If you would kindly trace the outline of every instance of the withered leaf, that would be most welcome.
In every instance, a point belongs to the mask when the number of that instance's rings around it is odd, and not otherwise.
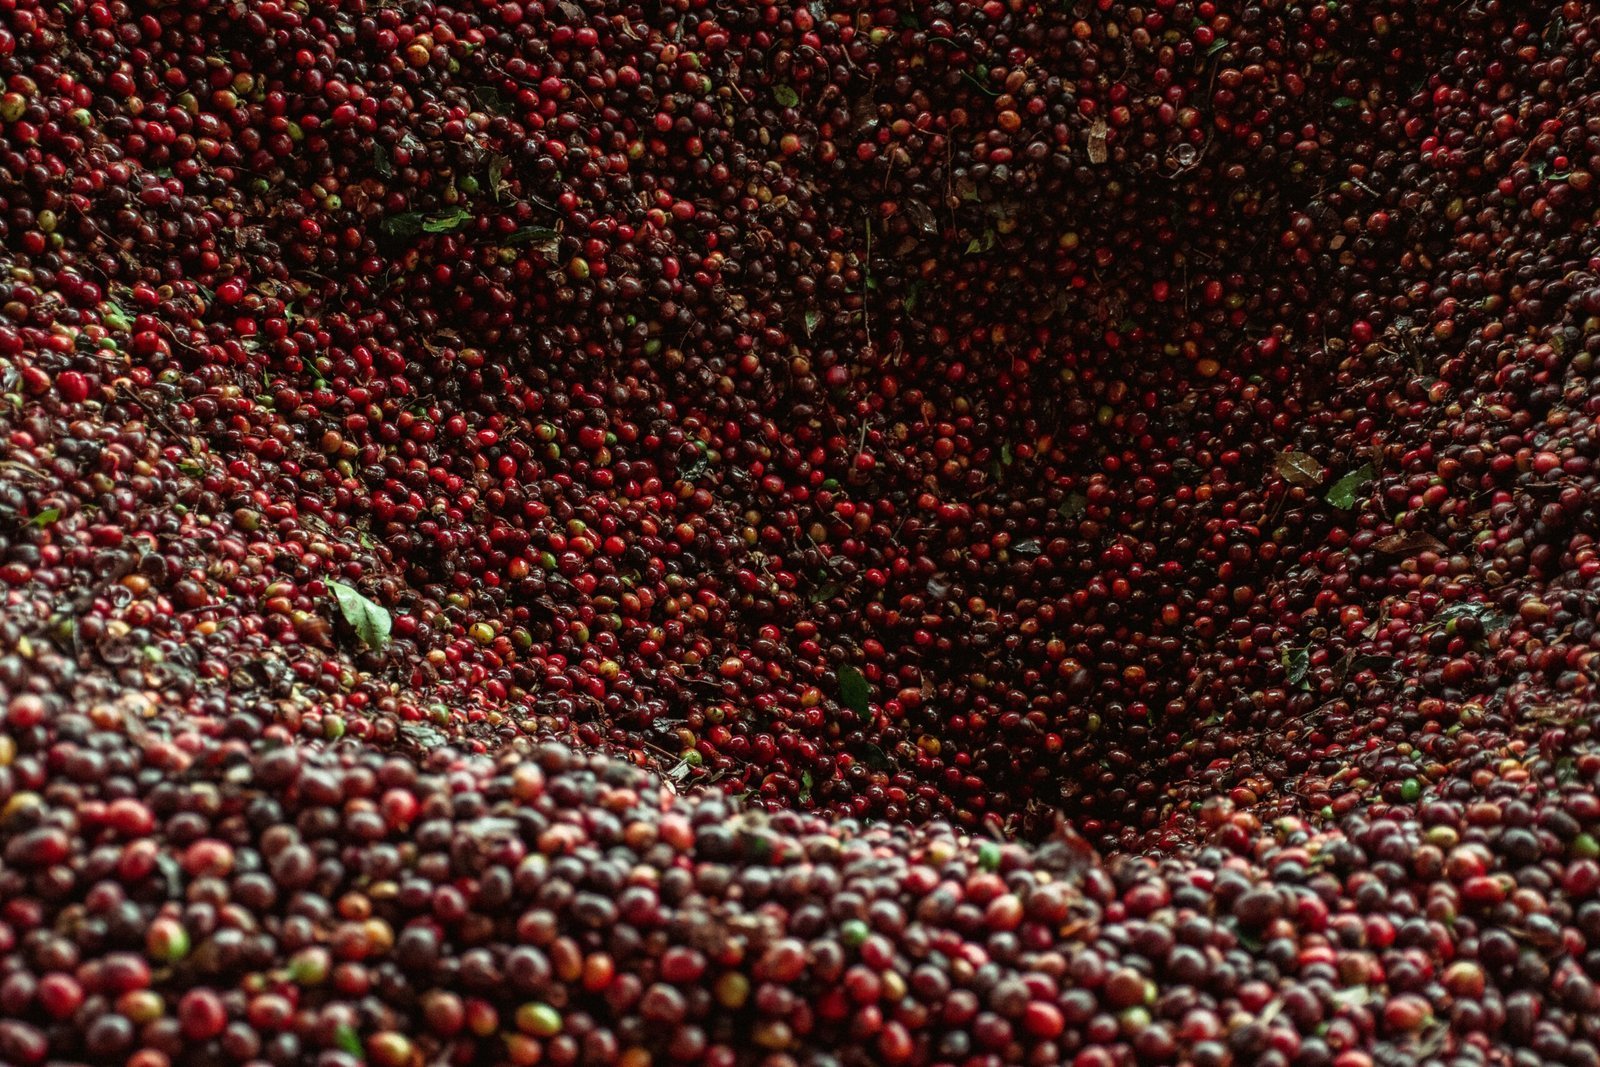
[[[1324,471],[1323,466],[1308,454],[1295,451],[1285,451],[1278,455],[1274,464],[1276,472],[1289,484],[1297,487],[1309,489],[1320,484]]]
[[[1108,126],[1104,119],[1098,119],[1089,127],[1087,142],[1087,152],[1089,161],[1094,164],[1104,164],[1108,158],[1107,142],[1108,134]]]
[[[1405,531],[1389,535],[1374,542],[1373,547],[1380,552],[1397,555],[1406,555],[1423,551],[1444,552],[1447,546],[1430,534],[1423,531]]]

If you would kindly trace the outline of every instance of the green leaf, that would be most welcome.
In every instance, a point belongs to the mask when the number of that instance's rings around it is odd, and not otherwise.
[[[923,285],[922,281],[918,279],[908,283],[906,295],[903,299],[903,307],[908,314],[914,313],[920,302]]]
[[[968,72],[963,71],[962,76],[981,92],[990,97],[996,97],[1000,95],[998,91],[990,87],[983,81]],[[987,76],[987,68],[980,66],[978,70]]]
[[[769,832],[758,829],[745,829],[740,834],[740,842],[744,856],[758,865],[765,865],[771,858],[776,842],[774,835]]]
[[[809,338],[820,321],[820,313],[814,310],[808,310],[804,316],[805,331]]]
[[[1354,98],[1347,96],[1341,96],[1332,100],[1332,106],[1336,109],[1348,109],[1356,106],[1357,102]]]
[[[426,723],[416,722],[412,723],[403,723],[399,728],[400,734],[419,749],[426,751],[441,747],[448,743],[449,739],[445,733],[433,726]]]
[[[873,743],[866,743],[862,748],[862,761],[870,770],[886,770],[892,766],[892,762],[882,748]]]
[[[471,91],[475,102],[485,111],[510,116],[513,112],[513,108],[505,96],[498,88],[488,85],[474,86]]]
[[[472,218],[472,214],[463,207],[457,207],[449,211],[439,213],[425,217],[421,224],[422,231],[431,234],[447,233],[458,229]]]
[[[44,528],[53,524],[61,518],[61,509],[57,507],[50,507],[41,511],[30,520],[30,524],[37,528]]]
[[[774,98],[782,107],[791,108],[797,106],[799,99],[797,92],[789,86],[781,85],[774,88],[773,93]]]
[[[371,151],[374,169],[382,178],[393,178],[395,173],[390,154],[382,145],[374,144]]]
[[[811,771],[803,771],[801,775],[801,784],[802,788],[799,794],[799,799],[803,802],[809,802],[811,798],[814,785],[814,779]]]
[[[1357,494],[1360,487],[1369,482],[1375,477],[1376,473],[1371,463],[1365,463],[1339,478],[1329,489],[1325,498],[1330,505],[1341,510],[1349,510],[1355,507],[1358,500]]]
[[[1433,619],[1429,629],[1438,626],[1450,628],[1461,619],[1470,618],[1478,622],[1485,633],[1493,633],[1504,629],[1512,623],[1510,618],[1496,610],[1491,605],[1481,602],[1459,602],[1442,609]]]
[[[108,300],[103,302],[101,310],[102,323],[109,328],[121,332],[131,332],[132,320],[117,301]]]
[[[1393,668],[1396,661],[1393,657],[1365,653],[1354,655],[1350,664],[1351,669],[1355,671],[1370,670],[1380,674],[1387,672]]]
[[[344,618],[368,647],[380,651],[388,646],[392,625],[392,618],[387,610],[344,583],[330,580],[326,583],[333,594]]]
[[[379,224],[380,235],[393,240],[413,239],[422,233],[421,224],[424,215],[419,212],[407,212],[385,217]]]
[[[504,175],[510,163],[506,156],[496,155],[491,158],[488,170],[488,184],[491,194],[498,200],[504,186]]]
[[[548,257],[554,255],[559,249],[560,235],[558,231],[544,227],[522,227],[503,239],[502,244],[507,247],[526,245],[531,247]]]
[[[704,475],[709,468],[711,463],[708,451],[702,446],[698,446],[699,450],[695,458],[683,466],[679,473],[683,481],[690,482],[695,482]]]
[[[1285,669],[1287,683],[1292,686],[1300,685],[1305,679],[1310,667],[1309,648],[1287,648],[1280,652],[1280,661]]]
[[[1008,466],[1012,465],[1014,461],[1014,454],[1010,444],[1008,443],[1002,443],[999,454],[1002,465]]]
[[[364,1048],[358,1032],[354,1027],[346,1023],[339,1026],[335,1033],[335,1042],[339,1048],[350,1056],[365,1060]]]
[[[463,226],[472,216],[465,208],[457,207],[448,211],[433,213],[409,212],[393,215],[382,220],[379,227],[381,235],[393,241],[401,241],[414,239],[424,234],[437,234],[450,232]]]
[[[1230,42],[1227,38],[1219,38],[1208,49],[1206,53],[1207,57],[1215,55],[1229,46]]]
[[[842,593],[843,588],[838,582],[830,580],[823,580],[811,590],[810,600],[814,604],[819,604],[838,596]]]
[[[860,670],[850,665],[844,665],[837,670],[836,676],[840,692],[840,700],[847,707],[861,714],[865,714],[869,710],[870,694],[870,685]]]
[[[1074,492],[1068,494],[1056,511],[1064,518],[1074,518],[1086,512],[1088,501],[1084,494]]]

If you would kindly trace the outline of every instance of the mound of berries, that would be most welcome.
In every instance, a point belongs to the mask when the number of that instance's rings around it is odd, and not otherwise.
[[[0,0],[0,1064],[184,1065],[856,1065],[1600,1065],[1600,703],[1600,190],[1600,14],[1585,5],[1299,0],[623,3],[618,0]]]
[[[1543,759],[1501,760],[1413,810],[1366,809],[1321,829],[1287,816],[1269,826],[1213,805],[1203,813],[1214,839],[1162,863],[1126,856],[1103,864],[1070,829],[1037,846],[973,839],[938,821],[913,831],[790,812],[764,814],[718,796],[674,797],[658,776],[609,757],[522,737],[485,756],[446,744],[418,754],[347,740],[320,748],[290,740],[261,714],[173,721],[145,694],[75,670],[48,650],[5,710],[9,758],[0,775],[4,822],[0,1053],[10,1063],[252,1064],[597,1063],[1308,1063],[1589,1061],[1596,1053],[1587,1031],[1600,1001],[1584,945],[1600,931],[1599,755],[1588,754],[1569,773]]]

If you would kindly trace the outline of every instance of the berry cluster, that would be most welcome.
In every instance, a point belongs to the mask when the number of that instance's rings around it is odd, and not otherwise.
[[[0,0],[0,1062],[174,1064],[857,1064],[1600,1064],[1600,764],[1593,687],[1600,651],[1600,201],[1600,17],[1586,5],[1284,0],[913,0],[900,4],[474,0]]]

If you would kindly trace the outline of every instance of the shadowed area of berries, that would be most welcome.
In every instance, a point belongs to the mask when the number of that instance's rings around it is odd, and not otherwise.
[[[638,1066],[1600,1065],[1600,751],[1593,742],[1600,610],[1600,387],[1600,15],[1588,4],[1127,0],[760,3],[474,0],[0,1],[0,1065]]]

